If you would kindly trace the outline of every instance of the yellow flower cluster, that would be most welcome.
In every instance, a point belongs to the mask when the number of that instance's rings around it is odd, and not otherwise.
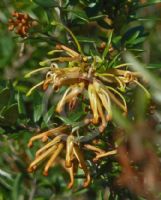
[[[61,87],[66,86],[66,89],[63,95],[60,99],[56,107],[56,111],[60,114],[68,103],[69,111],[75,108],[76,103],[79,99],[79,95],[83,99],[87,99],[89,103],[89,107],[90,117],[84,119],[85,124],[91,123],[95,125],[99,125],[99,132],[102,133],[105,129],[108,123],[112,118],[112,104],[116,105],[125,113],[127,113],[127,107],[125,99],[121,92],[125,92],[125,91],[128,84],[133,83],[139,85],[149,96],[148,92],[138,80],[139,78],[139,74],[126,69],[127,64],[123,64],[119,65],[114,68],[105,70],[104,72],[97,70],[97,58],[86,57],[81,55],[69,48],[63,45],[57,45],[55,50],[54,50],[49,54],[59,53],[63,56],[44,61],[40,64],[49,66],[37,69],[26,75],[29,76],[39,71],[48,69],[45,80],[39,83],[29,90],[28,95],[36,88],[42,85],[45,91],[50,85],[54,91],[58,91]],[[50,158],[45,166],[44,173],[46,176],[49,169],[53,164],[58,155],[65,149],[66,150],[65,163],[65,167],[69,173],[71,181],[68,186],[69,188],[73,186],[74,180],[74,175],[79,167],[83,169],[86,178],[84,183],[84,187],[88,186],[91,179],[89,170],[87,166],[82,152],[81,151],[81,147],[75,136],[69,131],[69,127],[65,125],[59,127],[40,134],[31,138],[28,146],[32,146],[32,142],[38,139],[48,143],[37,151],[35,160],[29,165],[29,171],[34,171],[41,162],[48,157]],[[83,148],[94,151],[97,156],[92,160],[95,161],[106,156],[116,154],[116,150],[106,152],[103,150],[90,144],[84,144]],[[62,63],[66,64],[62,67]]]
[[[46,144],[35,153],[35,158],[28,168],[28,171],[31,172],[35,171],[37,168],[43,161],[48,159],[47,163],[45,165],[43,173],[46,177],[48,174],[48,172],[51,167],[55,165],[56,160],[59,155],[64,150],[66,150],[65,159],[63,166],[69,174],[70,178],[70,183],[68,184],[68,188],[72,187],[74,183],[74,175],[78,173],[77,172],[79,168],[83,170],[85,175],[85,180],[83,186],[86,187],[90,184],[91,180],[91,177],[90,172],[88,168],[83,154],[80,148],[80,146],[79,142],[75,136],[70,131],[70,127],[66,126],[67,125],[62,125],[62,126],[55,128],[32,137],[28,143],[28,147],[32,147],[34,141],[39,140]],[[116,150],[106,152],[103,150],[90,144],[84,144],[83,147],[84,148],[88,150],[93,151],[96,155],[96,157],[92,159],[94,160],[92,161],[96,161],[101,158],[107,156],[116,154]]]
[[[45,159],[49,158],[45,166],[43,174],[47,176],[48,175],[48,171],[51,166],[53,166],[54,163],[59,154],[65,149],[66,149],[65,163],[65,167],[67,170],[70,176],[70,183],[68,184],[68,188],[72,187],[74,183],[74,174],[76,174],[78,169],[78,167],[82,168],[85,174],[86,178],[84,182],[84,187],[86,187],[89,185],[91,178],[90,179],[90,174],[88,169],[84,158],[82,154],[76,139],[75,138],[69,131],[67,126],[61,126],[42,133],[38,135],[31,138],[29,142],[28,146],[31,147],[33,143],[33,141],[40,139],[41,139],[43,143],[44,142],[48,143],[46,144],[36,152],[35,159],[30,165],[28,169],[29,172],[36,170],[37,166]]]

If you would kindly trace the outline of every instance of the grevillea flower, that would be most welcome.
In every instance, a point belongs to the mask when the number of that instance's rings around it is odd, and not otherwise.
[[[55,128],[32,137],[29,142],[27,146],[32,147],[34,141],[39,140],[39,139],[46,144],[36,152],[34,162],[33,160],[28,169],[29,172],[32,172],[37,169],[37,168],[41,163],[42,162],[48,160],[45,165],[43,174],[47,176],[48,174],[49,169],[55,164],[57,157],[62,153],[60,152],[66,151],[65,161],[65,165],[64,166],[68,172],[70,177],[70,183],[68,184],[68,188],[72,187],[74,183],[74,176],[77,172],[78,168],[84,169],[83,170],[86,178],[85,179],[83,186],[86,187],[88,186],[91,180],[90,173],[85,161],[83,154],[80,149],[79,144],[79,143],[72,133],[70,133],[69,128],[68,126],[62,126]]]
[[[101,70],[97,70],[97,66],[99,63],[101,58],[90,56],[89,57],[79,54],[73,50],[63,45],[57,45],[55,50],[49,52],[49,54],[60,53],[59,57],[46,60],[40,63],[43,67],[35,70],[25,75],[28,77],[33,74],[43,70],[47,70],[45,79],[30,89],[27,95],[30,95],[37,87],[42,86],[45,91],[50,86],[56,93],[60,88],[65,87],[65,91],[63,95],[59,100],[56,107],[56,111],[61,115],[62,112],[67,104],[68,105],[69,111],[75,108],[76,102],[80,100],[84,101],[87,108],[87,116],[84,120],[83,126],[87,126],[90,122],[95,125],[99,125],[99,132],[104,132],[108,122],[112,120],[112,105],[114,104],[121,109],[124,114],[128,112],[126,101],[123,94],[126,90],[127,86],[132,83],[141,87],[149,97],[149,93],[139,81],[141,77],[138,73],[133,72],[127,69],[128,64],[121,64],[113,68]],[[44,175],[48,175],[48,171],[57,161],[56,160],[61,153],[65,151],[65,158],[61,162],[66,170],[69,174],[70,178],[69,189],[74,185],[74,176],[77,172],[78,168],[82,168],[85,175],[84,187],[88,186],[91,180],[91,174],[85,160],[83,150],[86,150],[94,152],[93,163],[104,157],[117,154],[117,149],[115,148],[107,152],[99,147],[92,144],[84,143],[80,145],[80,142],[73,130],[71,131],[69,125],[63,125],[32,137],[29,142],[29,147],[31,147],[33,142],[39,139],[46,144],[36,152],[35,159],[30,165],[28,169],[30,172],[35,171],[42,161],[48,160],[44,169]],[[77,130],[79,133],[79,128]]]
[[[94,163],[95,162],[104,157],[109,157],[107,156],[115,155],[117,153],[117,149],[112,150],[110,151],[106,151],[100,148],[90,144],[85,144],[84,147],[86,149],[94,152],[96,155],[93,159]]]
[[[133,83],[139,85],[146,93],[149,97],[149,93],[139,81],[140,75],[137,73],[130,71],[125,68],[129,64],[121,64],[111,69],[106,69],[103,73],[96,70],[97,65],[94,58],[82,56],[73,50],[63,45],[57,45],[55,50],[49,53],[62,53],[68,56],[62,56],[41,62],[42,65],[48,64],[52,65],[49,67],[44,67],[33,71],[28,74],[28,76],[41,70],[48,69],[45,80],[41,82],[32,88],[31,89],[28,94],[29,94],[36,88],[41,85],[43,85],[43,89],[46,90],[50,84],[54,90],[57,91],[64,86],[68,86],[63,96],[59,101],[56,110],[60,114],[67,103],[70,111],[73,107],[74,108],[79,96],[82,96],[82,100],[83,99],[87,98],[89,102],[92,115],[94,115],[90,119],[86,117],[85,122],[87,123],[100,124],[99,131],[103,132],[108,123],[112,118],[112,104],[116,104],[126,115],[127,109],[126,101],[122,93],[124,93],[128,84]],[[59,66],[59,64],[63,63],[67,65],[64,67]],[[57,63],[54,62],[57,61]]]

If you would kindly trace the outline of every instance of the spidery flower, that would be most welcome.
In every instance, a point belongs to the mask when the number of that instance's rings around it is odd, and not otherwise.
[[[40,68],[33,71],[28,74],[28,76],[41,70],[48,69],[45,80],[41,82],[37,85],[32,88],[28,93],[29,94],[36,88],[41,85],[43,85],[43,89],[46,90],[50,84],[54,91],[58,91],[62,86],[68,86],[63,96],[59,101],[57,105],[56,110],[60,115],[67,103],[70,111],[74,107],[79,98],[80,95],[83,99],[87,99],[89,103],[90,109],[90,113],[91,117],[85,119],[85,123],[100,124],[99,129],[102,133],[106,127],[108,122],[112,120],[112,104],[116,105],[127,115],[127,104],[123,94],[126,90],[127,86],[132,83],[137,85],[141,87],[149,97],[149,93],[139,81],[140,76],[138,73],[127,70],[127,64],[121,64],[111,69],[107,69],[103,72],[98,72],[97,67],[98,64],[93,57],[82,56],[73,50],[63,45],[57,45],[55,50],[54,50],[49,54],[60,53],[62,56],[41,62],[42,65],[51,65],[48,67]],[[65,64],[65,67],[60,67],[62,62]]]
[[[83,186],[86,187],[88,186],[91,180],[90,173],[86,164],[83,154],[79,148],[79,144],[77,140],[71,132],[70,134],[69,127],[67,126],[62,126],[55,128],[45,132],[39,134],[31,138],[28,144],[29,147],[32,147],[34,141],[39,140],[39,139],[46,144],[36,152],[34,162],[33,160],[29,167],[27,171],[31,172],[35,171],[42,161],[48,159],[48,160],[45,165],[43,174],[47,176],[49,168],[50,168],[55,164],[57,157],[62,153],[60,152],[66,151],[65,158],[65,162],[64,166],[70,177],[70,183],[68,184],[68,188],[72,187],[74,183],[74,176],[77,172],[79,168],[83,169],[85,176],[85,180]]]
[[[116,105],[122,112],[126,114],[128,110],[126,101],[124,95],[127,87],[131,84],[135,84],[142,88],[149,97],[148,92],[140,82],[140,75],[127,69],[128,64],[121,64],[111,69],[106,68],[102,71],[98,69],[101,58],[90,56],[85,56],[63,45],[57,45],[55,49],[48,54],[53,54],[57,53],[61,56],[55,57],[39,63],[44,66],[35,70],[27,74],[28,77],[42,70],[47,70],[45,79],[30,89],[27,95],[30,95],[37,87],[42,86],[43,90],[47,90],[49,86],[52,88],[53,92],[58,92],[62,86],[66,88],[62,97],[60,97],[55,110],[61,115],[66,105],[68,106],[67,112],[76,109],[76,103],[81,100],[85,102],[87,110],[83,125],[87,127],[88,123],[98,126],[99,133],[103,133],[109,121],[111,121],[113,117],[112,109],[112,105]],[[96,162],[104,157],[114,155],[118,152],[116,148],[110,151],[106,151],[90,143],[86,143],[81,145],[75,133],[66,125],[62,125],[62,126],[55,128],[32,137],[29,142],[29,147],[31,147],[34,141],[40,139],[46,144],[36,152],[35,159],[30,165],[28,169],[30,172],[35,171],[42,161],[48,159],[44,169],[44,175],[47,175],[49,168],[53,166],[56,162],[57,157],[65,151],[65,157],[64,161],[64,166],[70,177],[70,182],[68,186],[70,189],[74,183],[74,176],[77,172],[78,168],[82,168],[85,176],[84,187],[88,186],[91,180],[91,175],[90,170],[85,161],[83,150],[91,151],[94,152],[93,162]],[[81,136],[86,136],[83,132]]]

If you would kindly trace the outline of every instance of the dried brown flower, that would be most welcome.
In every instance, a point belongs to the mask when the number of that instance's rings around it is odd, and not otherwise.
[[[16,33],[22,37],[27,37],[28,35],[29,29],[34,25],[34,21],[29,15],[24,13],[20,13],[15,11],[16,12],[13,12],[12,16],[13,16],[10,20],[9,18],[8,29],[10,31],[15,31],[15,33]]]

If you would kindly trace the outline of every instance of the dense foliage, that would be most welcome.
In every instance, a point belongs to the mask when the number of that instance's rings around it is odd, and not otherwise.
[[[0,4],[0,34],[1,54],[0,67],[1,71],[0,80],[0,152],[1,156],[0,163],[0,199],[31,199],[39,200],[52,199],[110,199],[114,200],[129,199],[160,199],[161,195],[160,148],[160,99],[161,93],[160,84],[160,55],[161,49],[159,44],[160,38],[160,1],[154,0],[145,1],[133,0],[96,0],[92,1],[88,0],[45,0],[22,1],[4,0]]]

